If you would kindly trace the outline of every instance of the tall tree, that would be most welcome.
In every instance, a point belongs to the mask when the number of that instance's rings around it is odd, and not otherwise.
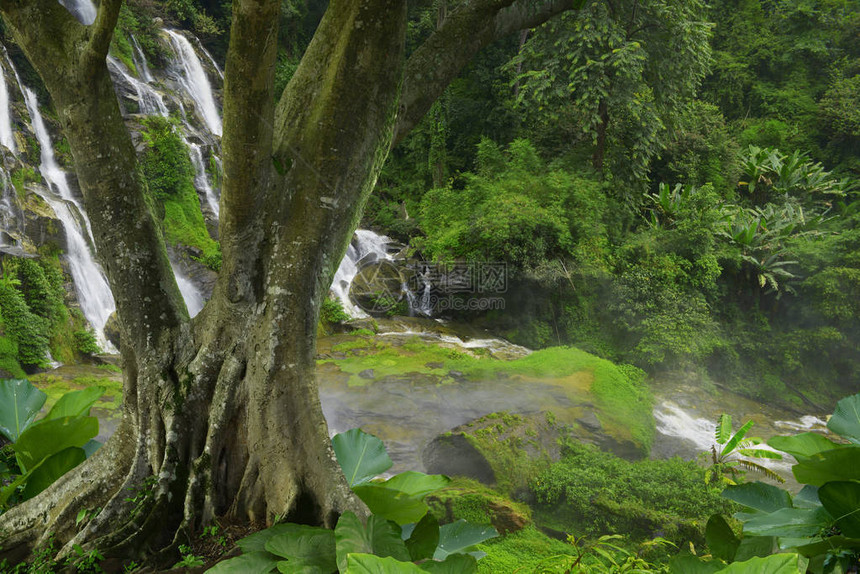
[[[603,171],[606,163],[612,173],[634,181],[644,179],[650,159],[660,150],[662,132],[673,116],[695,92],[707,70],[710,54],[708,42],[711,27],[705,20],[705,4],[699,0],[680,2],[669,0],[608,0],[604,2],[589,2],[575,18],[566,14],[543,25],[525,42],[520,54],[510,65],[519,72],[520,99],[532,100],[557,123],[560,117],[572,118],[574,139],[587,138],[593,142],[592,164],[596,170]]]
[[[570,0],[472,0],[450,7],[443,22],[407,60],[404,51],[406,3],[401,0],[332,0],[293,78],[276,101],[272,87],[277,51],[279,0],[234,0],[224,88],[224,176],[221,203],[222,268],[211,301],[194,320],[189,319],[137,174],[134,149],[123,122],[105,60],[122,0],[101,0],[95,24],[82,26],[56,0],[0,0],[3,19],[47,86],[71,148],[98,249],[116,299],[122,330],[124,403],[121,423],[113,438],[91,458],[37,497],[0,516],[0,558],[20,559],[53,536],[66,556],[76,544],[128,559],[146,553],[155,564],[174,561],[176,548],[214,517],[271,522],[278,517],[333,526],[340,512],[357,507],[335,462],[313,375],[315,335],[320,306],[393,139],[405,136],[476,51],[501,35],[535,25],[574,6]],[[102,510],[78,532],[74,520],[80,510],[98,508]]]

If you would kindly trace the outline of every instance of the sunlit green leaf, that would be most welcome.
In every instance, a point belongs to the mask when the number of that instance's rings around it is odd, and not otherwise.
[[[79,390],[66,393],[58,399],[45,418],[48,419],[56,419],[66,417],[73,417],[89,414],[90,407],[105,393],[105,388],[100,386],[95,386]]]
[[[24,500],[31,498],[45,489],[67,472],[75,467],[86,459],[86,455],[83,449],[76,447],[70,447],[46,458],[42,464],[32,472],[26,483],[22,496]]]
[[[393,464],[385,449],[384,445],[380,439],[359,429],[352,429],[346,432],[335,435],[332,440],[332,444],[339,463],[351,488],[363,484],[389,469]]]
[[[18,379],[0,380],[0,432],[8,438],[13,443],[17,441],[19,437],[33,421],[39,412],[47,397],[45,393],[35,387],[28,380]]]

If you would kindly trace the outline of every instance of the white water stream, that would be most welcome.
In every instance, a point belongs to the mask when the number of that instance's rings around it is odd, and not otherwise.
[[[97,14],[97,9],[92,0],[59,0],[60,4],[67,8],[71,14],[83,24],[86,25],[90,25],[95,21]]]
[[[177,79],[179,83],[195,102],[196,110],[211,133],[218,136],[222,136],[222,123],[219,111],[213,95],[212,88],[201,62],[189,40],[183,35],[173,30],[166,29],[172,47],[177,57],[176,61],[178,70]]]
[[[104,335],[103,330],[108,318],[116,308],[114,300],[104,273],[91,252],[87,237],[91,238],[88,221],[85,213],[78,202],[73,196],[67,180],[67,175],[58,165],[53,153],[53,145],[39,110],[36,96],[30,89],[22,86],[22,90],[36,137],[41,149],[40,172],[48,184],[49,190],[40,192],[41,197],[49,204],[63,225],[67,242],[66,253],[82,312],[95,330],[101,347],[106,350],[112,347]]]

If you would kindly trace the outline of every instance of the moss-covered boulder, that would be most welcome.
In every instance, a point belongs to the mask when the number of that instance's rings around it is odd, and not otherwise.
[[[531,523],[531,511],[527,505],[515,502],[482,484],[476,481],[464,478],[457,478],[447,487],[428,496],[425,500],[430,508],[430,512],[442,523],[448,523],[463,519],[475,524],[491,524],[502,535],[519,531]]]

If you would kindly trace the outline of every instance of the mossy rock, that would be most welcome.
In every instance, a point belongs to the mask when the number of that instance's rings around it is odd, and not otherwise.
[[[422,452],[422,459],[426,472],[469,477],[484,484],[496,486],[499,490],[515,497],[526,491],[530,479],[560,457],[559,439],[563,430],[543,415],[519,415],[504,412],[490,414],[463,425],[435,438]]]
[[[425,500],[430,508],[430,512],[442,523],[449,523],[462,519],[474,524],[490,524],[503,535],[519,531],[531,523],[531,511],[527,505],[515,502],[477,481],[464,478],[457,478],[449,486],[430,495]]]

